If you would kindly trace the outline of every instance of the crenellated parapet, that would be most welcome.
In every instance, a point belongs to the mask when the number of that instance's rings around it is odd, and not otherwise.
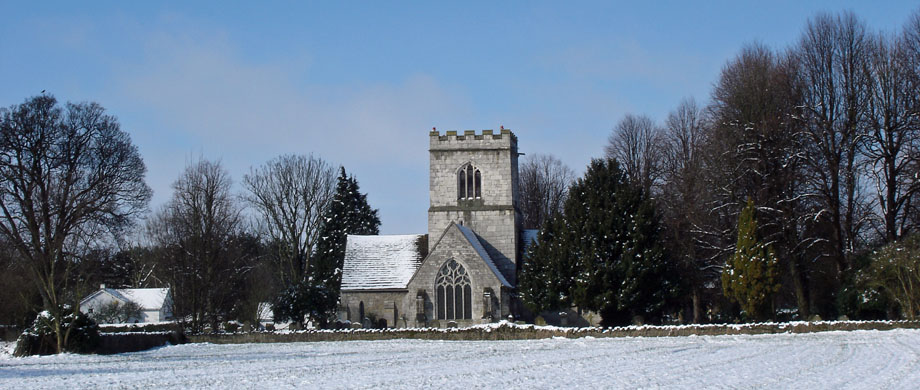
[[[510,129],[501,128],[498,132],[491,130],[483,130],[480,132],[473,130],[464,130],[461,135],[458,131],[452,130],[446,131],[443,135],[438,131],[433,129],[429,134],[430,138],[430,150],[477,149],[508,149],[517,150],[517,138]]]

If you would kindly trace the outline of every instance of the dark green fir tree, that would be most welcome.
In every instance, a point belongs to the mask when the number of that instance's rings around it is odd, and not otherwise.
[[[337,181],[336,190],[333,201],[324,216],[316,251],[316,257],[312,274],[314,280],[330,289],[334,297],[338,297],[341,280],[341,272],[344,260],[347,235],[375,235],[379,234],[380,221],[377,210],[370,207],[367,201],[367,196],[359,191],[359,186],[355,177],[347,175],[343,166]]]
[[[615,160],[594,159],[583,177],[570,186],[562,214],[543,226],[537,243],[528,250],[522,270],[519,289],[523,301],[531,310],[538,311],[567,308],[574,304],[578,308],[600,312],[603,325],[626,325],[638,319],[644,322],[660,322],[670,307],[675,304],[680,291],[676,267],[670,262],[660,242],[660,223],[652,201],[647,194],[630,182]]]
[[[518,284],[518,292],[522,301],[531,312],[538,313],[549,310],[559,310],[571,307],[572,299],[571,293],[576,275],[575,270],[568,262],[572,258],[565,255],[564,248],[567,241],[565,222],[560,213],[545,220],[536,239],[527,249]]]

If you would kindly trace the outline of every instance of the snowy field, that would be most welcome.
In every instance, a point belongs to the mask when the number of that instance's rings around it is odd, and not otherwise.
[[[801,388],[916,389],[920,383],[920,330],[890,330],[742,336],[712,336],[655,338],[559,339],[504,341],[438,341],[404,340],[231,345],[193,344],[165,347],[150,351],[108,356],[69,355],[21,358],[0,355],[0,388],[81,388],[285,388],[308,386],[315,388],[496,388]]]

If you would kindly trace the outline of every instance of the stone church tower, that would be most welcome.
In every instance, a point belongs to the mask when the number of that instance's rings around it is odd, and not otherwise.
[[[430,132],[430,206],[428,212],[429,249],[436,244],[435,240],[451,222],[470,228],[477,236],[499,270],[512,285],[516,285],[517,268],[520,263],[520,224],[522,220],[518,203],[518,159],[517,138],[510,130],[502,129],[495,135],[492,130],[485,130],[480,134],[468,129],[462,136],[453,131],[447,131],[444,136],[435,131]]]
[[[428,235],[348,236],[343,267],[339,319],[366,327],[390,327],[467,326],[498,321],[515,314],[514,292],[524,237],[520,229],[521,218],[518,203],[518,152],[516,135],[503,128],[499,133],[466,131],[461,135],[449,130],[444,136],[435,131],[429,132],[430,172],[430,203],[428,211]]]

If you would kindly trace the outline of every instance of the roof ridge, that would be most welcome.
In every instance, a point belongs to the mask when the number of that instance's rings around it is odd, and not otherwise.
[[[503,285],[507,287],[512,287],[511,285],[504,276],[498,269],[488,252],[484,247],[476,234],[469,228],[463,225],[455,224],[457,227],[474,248],[479,255],[489,267]]]

